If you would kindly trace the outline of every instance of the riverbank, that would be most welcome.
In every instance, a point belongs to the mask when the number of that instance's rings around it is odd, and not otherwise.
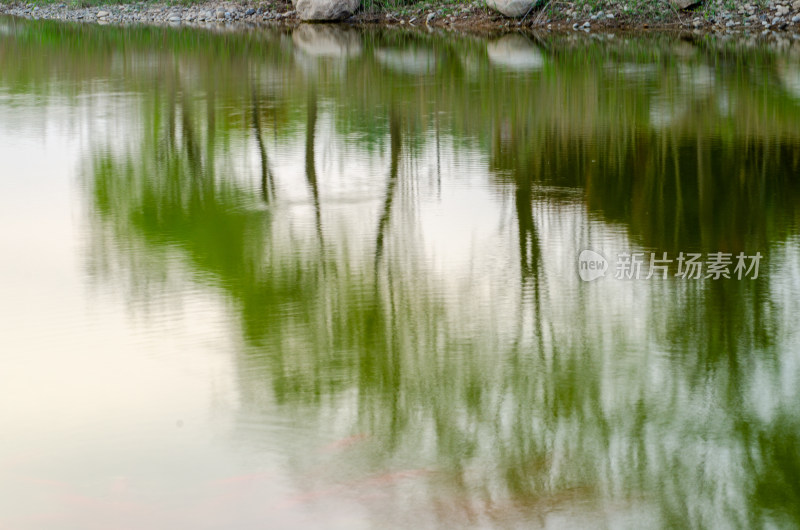
[[[688,30],[725,33],[764,34],[783,32],[800,33],[800,0],[791,3],[714,1],[699,4],[687,10],[678,10],[664,0],[659,2],[635,0],[627,2],[610,1],[589,3],[583,0],[572,2],[552,1],[519,19],[508,18],[487,7],[485,1],[452,2],[446,0],[414,3],[398,7],[384,7],[377,5],[362,9],[343,23],[352,25],[448,28],[465,31],[491,32],[524,29],[591,32],[601,30]],[[104,24],[140,24],[202,26],[228,26],[273,24],[294,25],[301,23],[291,3],[285,0],[236,2],[216,1],[185,4],[142,2],[97,5],[56,3],[0,3],[0,13],[32,19],[60,20]]]

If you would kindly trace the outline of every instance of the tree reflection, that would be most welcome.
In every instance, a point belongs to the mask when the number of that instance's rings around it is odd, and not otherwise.
[[[289,62],[281,76],[293,90],[275,98],[295,113],[286,127],[265,124],[253,84],[249,96],[234,88],[228,93],[225,108],[250,108],[250,118],[238,122],[208,95],[205,118],[178,77],[162,81],[183,87],[176,96],[142,98],[143,134],[135,149],[111,157],[99,148],[91,172],[91,191],[98,226],[112,227],[117,242],[142,241],[147,267],[130,267],[138,278],[161,277],[170,260],[156,258],[163,247],[180,248],[199,282],[220,289],[232,302],[246,344],[237,355],[244,407],[269,415],[259,396],[268,391],[286,415],[309,407],[324,421],[350,410],[347,433],[368,433],[380,447],[340,456],[339,465],[383,470],[399,463],[437,472],[423,477],[430,518],[479,525],[544,520],[544,514],[561,510],[576,518],[605,511],[656,514],[653,525],[684,527],[754,527],[770,521],[797,522],[797,416],[789,405],[797,394],[780,382],[790,354],[792,304],[776,296],[776,281],[766,274],[757,281],[613,283],[583,284],[553,256],[575,242],[566,237],[592,229],[613,240],[644,250],[761,251],[776,272],[797,230],[796,136],[783,128],[778,140],[756,129],[723,137],[708,134],[719,122],[707,116],[692,130],[677,109],[661,129],[642,127],[639,115],[623,113],[629,103],[603,102],[587,117],[583,98],[597,102],[607,81],[603,69],[585,69],[586,58],[557,48],[546,58],[525,48],[527,70],[550,64],[549,77],[520,77],[495,72],[478,52],[456,64],[442,59],[444,46],[419,38],[427,53],[384,55],[382,60],[316,65],[320,84],[297,84]],[[400,213],[421,210],[427,197],[401,194],[406,181],[422,189],[420,174],[400,162],[429,147],[438,156],[441,138],[455,138],[449,147],[457,158],[479,149],[489,162],[481,169],[486,193],[513,207],[513,234],[500,251],[517,270],[495,270],[486,279],[449,269],[437,276],[433,262],[448,256],[426,254],[426,232]],[[372,145],[389,140],[389,171],[370,200],[369,220],[353,234],[345,223],[329,222],[326,171],[316,164],[317,142],[351,133],[350,125],[362,134],[351,142],[379,167]],[[298,179],[270,169],[265,138],[270,132],[301,154],[306,193],[315,220],[312,235],[297,226],[284,198],[275,196],[276,183]],[[497,90],[490,102],[462,90],[467,59],[481,66],[481,80]],[[246,155],[255,134],[260,184],[254,192],[233,163]],[[545,102],[551,96],[577,125],[547,109],[534,113],[530,93]],[[645,86],[632,84],[632,108],[651,103]],[[784,393],[766,405],[758,385],[783,385]],[[420,82],[400,95],[390,85],[411,76]],[[424,58],[425,68],[396,67],[398,59]],[[430,116],[431,93],[450,115]],[[468,254],[474,263],[493,249],[476,248]],[[330,74],[345,63],[353,69],[347,77]],[[438,182],[444,195],[462,183]],[[372,44],[367,38],[357,49],[368,57]],[[553,217],[577,227],[562,232]],[[477,148],[466,140],[482,130]],[[328,112],[333,129],[319,126]],[[665,87],[675,73],[665,66]],[[252,205],[270,202],[270,212]]]
[[[399,120],[396,109],[390,110],[389,124],[390,146],[390,166],[384,201],[380,218],[378,224],[375,251],[375,263],[376,271],[382,257],[385,238],[390,223],[392,206],[396,190],[399,167],[399,156],[401,148],[401,141]]]
[[[260,110],[255,87],[251,87],[252,97],[252,109],[253,131],[258,148],[260,164],[260,183],[261,195],[264,203],[269,204],[274,198],[275,193],[273,180],[269,166],[266,148],[263,140],[261,122]]]

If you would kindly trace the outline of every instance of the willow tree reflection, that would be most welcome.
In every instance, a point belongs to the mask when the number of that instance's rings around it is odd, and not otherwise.
[[[576,406],[584,432],[596,424],[595,440],[605,440],[609,456],[618,444],[625,445],[624,457],[632,466],[624,482],[642,491],[660,491],[658,502],[665,526],[718,526],[715,514],[688,509],[687,498],[695,496],[725,512],[726,525],[748,527],[796,521],[796,513],[788,499],[797,493],[780,467],[795,469],[798,461],[784,449],[797,425],[796,415],[787,416],[781,404],[766,405],[765,389],[785,388],[781,374],[788,359],[778,352],[789,342],[792,303],[776,305],[775,294],[779,288],[763,277],[758,282],[709,282],[705,284],[647,284],[648,303],[636,307],[647,315],[645,330],[632,344],[617,338],[615,352],[622,357],[631,352],[668,358],[670,377],[659,374],[650,389],[642,387],[628,396],[629,430],[619,428],[627,421],[608,415],[606,407],[594,408],[609,398],[602,378],[565,382],[550,394],[556,402],[566,397],[567,410]],[[783,244],[796,230],[798,188],[796,146],[797,130],[777,139],[756,127],[721,136],[706,133],[725,121],[716,104],[719,94],[699,93],[701,101],[662,130],[644,129],[628,124],[560,130],[564,122],[519,120],[516,114],[499,114],[493,122],[492,167],[497,181],[529,197],[516,207],[523,257],[525,220],[530,218],[530,197],[540,196],[539,208],[550,198],[567,210],[578,201],[589,216],[625,230],[626,238],[616,240],[616,251],[640,250],[672,253],[683,251],[749,253],[764,249],[767,260],[774,259],[774,272],[787,262]],[[552,342],[553,356],[579,363],[564,373],[585,375],[589,366],[604,370],[596,361],[608,334],[595,335],[592,310],[615,314],[606,302],[577,317],[572,332],[594,351],[586,359]],[[712,485],[731,480],[746,485],[740,490],[713,491]],[[665,422],[672,426],[656,441],[652,432]],[[768,490],[782,500],[774,503],[765,501]],[[753,111],[744,105],[736,110],[744,117]],[[660,363],[652,356],[646,363],[653,368]],[[554,187],[579,193],[553,193]],[[619,384],[635,385],[636,377]],[[687,407],[677,416],[673,409]],[[682,447],[683,455],[670,448]],[[692,479],[699,487],[686,485]]]
[[[489,70],[483,54],[468,56],[499,96],[476,106],[463,86],[465,67],[435,45],[428,53],[380,54],[370,63],[369,52],[399,43],[378,37],[353,47],[368,56],[361,63],[304,63],[296,93],[264,95],[252,82],[226,94],[226,108],[246,107],[253,124],[221,116],[209,101],[205,118],[187,85],[174,98],[143,97],[143,133],[135,147],[118,155],[97,154],[90,179],[99,226],[112,228],[118,242],[141,241],[151,258],[134,276],[161,278],[170,261],[157,259],[162,247],[179,248],[197,275],[192,281],[221,290],[231,301],[245,344],[236,355],[245,409],[269,419],[260,396],[268,392],[286,415],[309,410],[322,422],[349,410],[346,434],[367,433],[373,444],[338,458],[340,465],[383,470],[398,465],[436,471],[423,477],[426,518],[503,524],[560,510],[575,518],[604,511],[604,518],[649,514],[648,525],[756,527],[777,514],[796,522],[790,471],[798,467],[790,451],[799,423],[789,404],[797,395],[781,374],[791,365],[793,302],[778,298],[781,264],[794,252],[797,187],[793,181],[795,137],[786,124],[777,142],[757,128],[721,139],[708,134],[720,117],[704,116],[694,131],[680,118],[643,128],[640,115],[611,112],[652,103],[640,85],[632,84],[631,102],[603,102],[594,115],[583,116],[584,98],[596,100],[607,80],[601,70],[575,68],[586,61],[563,50],[544,55],[529,42],[512,63],[536,66],[532,79]],[[511,205],[512,228],[496,235],[502,245],[470,249],[468,269],[499,247],[498,266],[484,276],[459,269],[425,241],[433,229],[420,222],[427,190],[414,162],[426,152],[440,153],[442,136],[455,159],[485,148],[481,204]],[[764,274],[758,281],[612,283],[582,284],[558,256],[588,230],[618,244],[646,249],[763,252],[779,279]],[[362,179],[381,191],[349,207],[336,209],[323,161],[331,137],[345,137],[349,126],[366,133],[350,141],[381,171]],[[291,172],[270,171],[267,136],[299,156]],[[280,126],[261,119],[264,107],[289,106],[290,123]],[[534,114],[531,99],[558,99],[567,120],[548,108]],[[254,176],[235,162],[252,154],[251,128],[256,133]],[[436,181],[444,196],[459,190],[458,180]],[[386,80],[419,82],[401,95]],[[770,402],[757,389],[776,386],[784,392]],[[481,129],[489,131],[476,146],[463,139]],[[302,46],[312,46],[313,31],[305,28]],[[306,84],[310,72],[331,83]],[[574,88],[570,97],[558,95],[565,82]],[[430,81],[432,74],[463,84]],[[681,70],[677,66],[664,72],[667,81]],[[342,218],[357,218],[353,232]],[[448,110],[441,121],[436,104]],[[356,68],[346,77],[337,69]]]
[[[260,163],[260,171],[261,195],[264,202],[268,205],[274,198],[275,192],[273,179],[269,165],[267,153],[262,134],[261,119],[261,114],[255,88],[251,86],[251,91],[253,95],[252,100],[253,132],[257,143]]]

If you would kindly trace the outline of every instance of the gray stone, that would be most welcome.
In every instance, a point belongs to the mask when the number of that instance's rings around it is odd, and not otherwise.
[[[800,15],[796,15],[790,20],[794,23],[796,23],[800,22]]]
[[[516,18],[521,17],[530,12],[536,3],[536,0],[487,0],[487,6],[495,10],[508,17]]]
[[[687,9],[700,3],[703,0],[670,0],[672,5],[677,9]]]
[[[96,18],[104,18],[110,16],[110,12],[106,11],[99,11],[96,16],[98,17]]]
[[[294,0],[294,5],[300,19],[304,21],[330,21],[346,19],[351,16],[360,5],[360,0]]]

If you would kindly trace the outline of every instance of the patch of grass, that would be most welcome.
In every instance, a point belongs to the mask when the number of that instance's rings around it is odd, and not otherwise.
[[[457,0],[453,0],[441,2],[433,2],[429,0],[416,1],[412,0],[362,0],[362,6],[364,11],[373,13],[376,12],[390,12],[402,16],[417,15],[430,12],[435,12],[440,15],[448,15],[459,11],[465,8],[469,8],[473,4]]]
[[[705,20],[715,20],[727,13],[737,14],[738,8],[736,2],[733,0],[710,0],[712,1],[703,2],[700,7],[696,9],[696,13],[700,14]],[[766,5],[765,0],[754,0],[750,3],[758,7]]]

